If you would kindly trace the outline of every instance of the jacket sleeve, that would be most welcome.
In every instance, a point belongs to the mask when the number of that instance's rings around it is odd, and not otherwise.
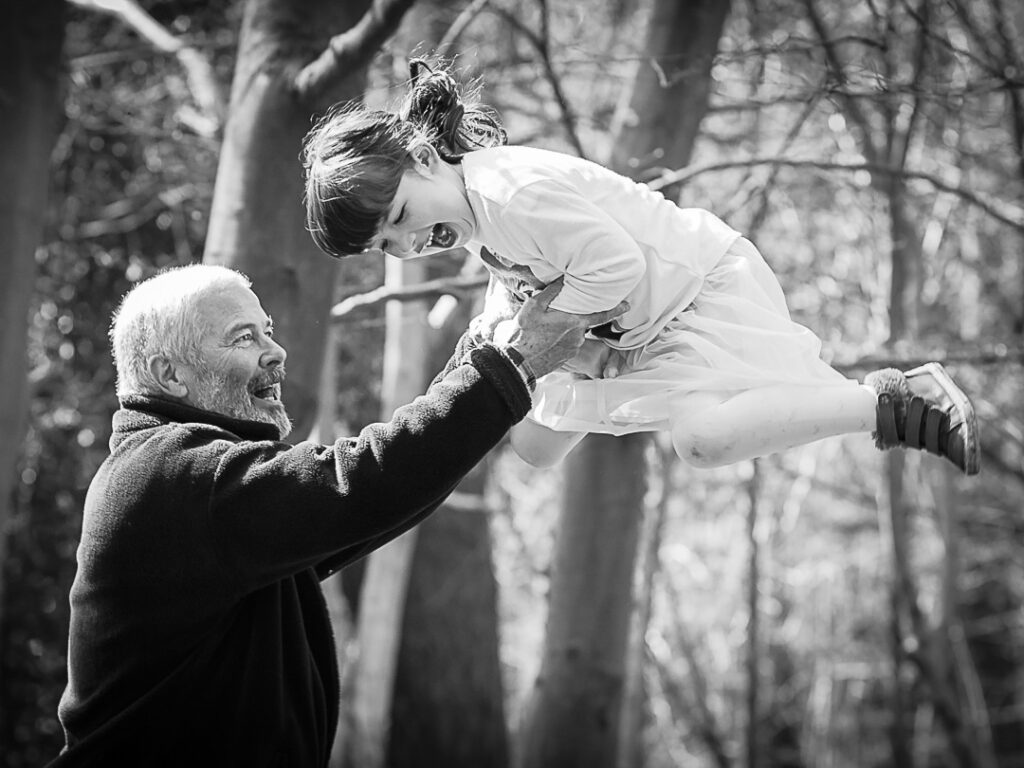
[[[252,589],[313,565],[322,577],[379,547],[417,523],[436,508],[464,477],[526,412],[530,404],[529,393],[514,366],[494,346],[469,344],[443,377],[436,380],[424,395],[397,409],[389,421],[368,426],[355,437],[342,438],[332,445],[247,442],[231,445],[220,458],[210,490],[210,524],[216,546],[244,589]]]

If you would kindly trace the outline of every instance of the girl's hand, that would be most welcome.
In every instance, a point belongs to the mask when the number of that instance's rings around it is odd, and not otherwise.
[[[499,282],[511,293],[523,300],[545,288],[545,284],[538,279],[527,266],[506,262],[487,248],[480,247],[480,256],[491,275],[492,283]]]
[[[594,339],[586,339],[576,356],[566,362],[561,368],[571,373],[589,379],[605,378],[609,360],[612,356],[613,350],[601,341]]]

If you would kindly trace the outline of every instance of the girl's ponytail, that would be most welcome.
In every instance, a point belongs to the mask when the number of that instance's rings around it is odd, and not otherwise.
[[[443,69],[435,70],[423,59],[411,59],[410,64],[411,87],[401,107],[401,117],[419,128],[444,160],[451,162],[456,161],[465,153],[476,149],[507,144],[507,134],[495,111],[483,104],[468,104],[464,101],[459,85],[449,73]]]

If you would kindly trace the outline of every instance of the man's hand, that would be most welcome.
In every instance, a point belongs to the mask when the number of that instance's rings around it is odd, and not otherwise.
[[[575,356],[584,342],[586,329],[606,323],[621,315],[629,309],[626,301],[609,310],[585,315],[572,314],[550,309],[549,305],[561,289],[564,280],[560,277],[538,293],[526,300],[515,317],[498,325],[494,334],[494,343],[511,345],[522,355],[537,377],[547,374]]]
[[[496,327],[503,322],[514,318],[523,305],[523,301],[515,296],[506,285],[492,274],[486,291],[483,311],[469,322],[469,332],[476,338],[483,341],[492,341]]]

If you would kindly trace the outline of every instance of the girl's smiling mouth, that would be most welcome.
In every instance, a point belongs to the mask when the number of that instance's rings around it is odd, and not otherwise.
[[[454,247],[458,239],[458,235],[452,228],[445,224],[439,223],[433,227],[427,243],[428,247],[443,249],[448,249]]]

